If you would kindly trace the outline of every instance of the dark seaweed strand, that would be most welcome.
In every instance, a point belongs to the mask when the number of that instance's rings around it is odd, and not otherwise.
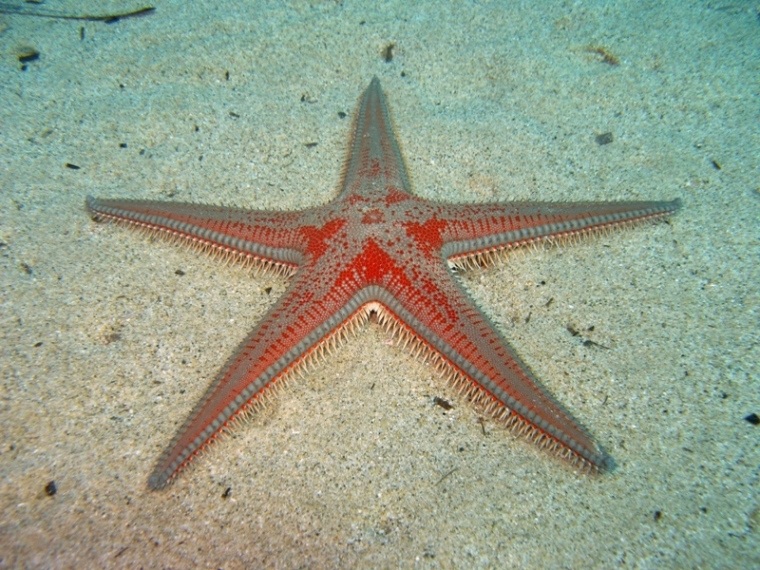
[[[0,14],[25,16],[56,19],[67,20],[90,21],[99,21],[107,23],[114,23],[127,18],[148,15],[155,11],[155,7],[150,6],[127,12],[114,14],[94,15],[79,15],[63,14],[25,9],[21,7],[5,3],[0,3]]]

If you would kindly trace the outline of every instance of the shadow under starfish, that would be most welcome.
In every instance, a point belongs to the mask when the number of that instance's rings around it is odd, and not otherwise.
[[[382,325],[396,333],[414,352],[428,357],[446,377],[465,388],[506,424],[580,466],[596,471],[610,466],[610,459],[575,420],[541,388],[535,377],[486,316],[473,304],[455,277],[453,268],[491,264],[509,249],[554,238],[583,234],[673,214],[680,206],[680,201],[598,202],[513,202],[474,204],[445,204],[413,196],[379,80],[374,77],[361,98],[338,197],[325,205],[300,211],[279,212],[182,203],[87,198],[86,205],[93,219],[121,222],[292,276],[288,289],[228,360],[160,458],[147,483],[155,490],[164,487],[235,419],[248,412],[274,384],[304,368],[309,361],[329,353],[347,335],[374,315]]]

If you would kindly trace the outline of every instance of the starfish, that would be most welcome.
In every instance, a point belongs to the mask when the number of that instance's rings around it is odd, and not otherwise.
[[[540,387],[534,375],[491,322],[471,301],[455,277],[456,270],[492,264],[513,248],[552,239],[595,232],[675,213],[681,201],[591,202],[521,202],[450,204],[422,199],[411,193],[410,183],[379,80],[375,76],[361,97],[338,196],[324,205],[299,211],[268,211],[169,202],[87,198],[86,205],[93,219],[119,222],[284,274],[292,279],[287,290],[231,356],[157,462],[147,484],[153,489],[165,488],[207,446],[260,404],[265,393],[335,349],[345,337],[373,317],[414,351],[428,359],[449,379],[509,426],[588,471],[599,471],[609,466],[609,458],[580,425]]]

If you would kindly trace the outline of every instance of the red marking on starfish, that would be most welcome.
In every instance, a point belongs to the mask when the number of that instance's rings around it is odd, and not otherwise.
[[[587,433],[539,387],[532,373],[488,319],[473,304],[455,278],[451,267],[489,264],[510,248],[552,238],[581,234],[672,214],[681,202],[595,202],[573,203],[512,202],[468,205],[447,204],[424,200],[411,194],[409,181],[379,81],[375,77],[362,95],[339,196],[324,206],[296,212],[276,212],[165,202],[87,199],[87,207],[94,219],[123,222],[294,275],[287,290],[226,363],[159,460],[148,482],[151,489],[163,488],[235,419],[252,409],[269,387],[303,368],[310,358],[325,356],[347,334],[373,315],[419,354],[429,357],[442,373],[486,403],[490,411],[546,447],[555,450],[578,465],[601,470],[608,459]]]

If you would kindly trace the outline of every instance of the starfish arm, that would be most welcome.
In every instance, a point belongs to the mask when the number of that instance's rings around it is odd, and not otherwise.
[[[442,254],[454,263],[506,249],[543,240],[597,231],[617,226],[668,216],[680,209],[680,199],[670,201],[552,203],[548,202],[470,205],[441,205],[438,216],[446,224],[441,234],[444,244]]]
[[[378,300],[400,323],[401,329],[434,353],[442,371],[478,399],[484,401],[488,409],[495,415],[506,419],[507,424],[574,462],[595,469],[604,469],[608,459],[582,427],[544,391],[529,368],[519,357],[485,315],[473,305],[448,268],[439,263],[437,270],[426,267],[425,276],[418,279],[415,286],[396,290],[391,287],[378,295]]]
[[[315,284],[313,267],[306,267],[298,273],[286,292],[240,345],[223,367],[158,461],[148,481],[149,487],[153,489],[163,488],[206,447],[219,435],[231,427],[235,420],[252,411],[270,389],[309,365],[316,358],[323,357],[350,331],[369,317],[366,293],[357,295],[346,289],[322,288]]]
[[[359,109],[355,116],[348,156],[343,172],[340,199],[350,195],[369,197],[380,188],[395,192],[407,194],[410,186],[405,163],[398,143],[395,136],[386,100],[378,79],[374,77],[361,97]]]
[[[249,210],[196,204],[153,201],[121,200],[102,200],[89,196],[86,201],[86,206],[92,218],[97,221],[103,220],[114,221],[142,228],[195,244],[222,254],[249,259],[290,271],[302,262],[299,230],[316,211],[278,212]]]

